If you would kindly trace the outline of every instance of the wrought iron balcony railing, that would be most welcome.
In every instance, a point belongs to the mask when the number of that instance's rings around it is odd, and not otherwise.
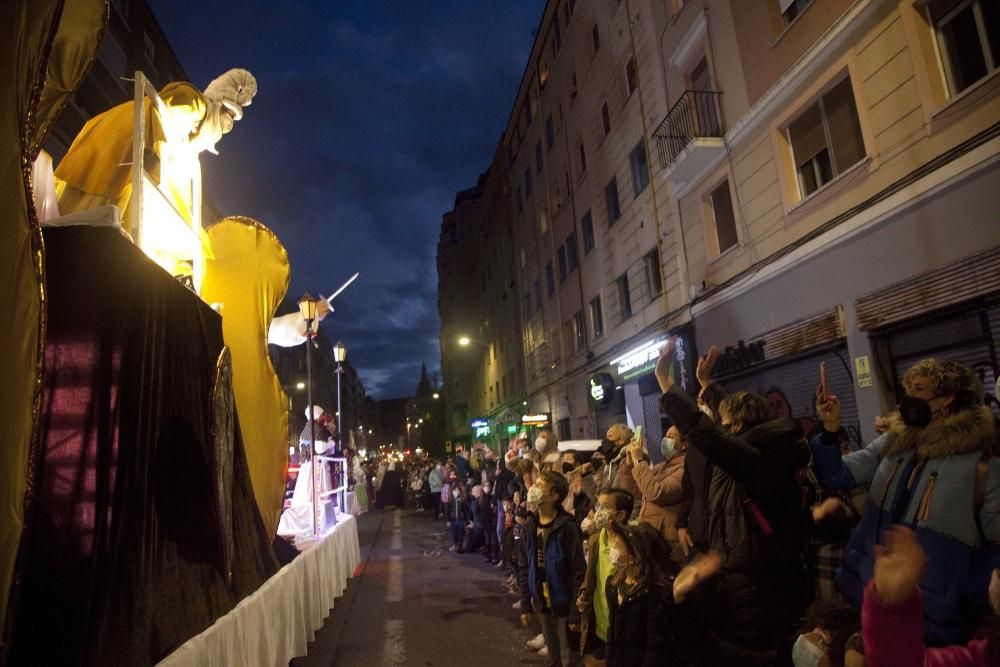
[[[695,138],[717,138],[722,136],[724,131],[721,119],[721,92],[689,90],[684,92],[669,112],[654,134],[656,141],[661,168],[667,168]]]

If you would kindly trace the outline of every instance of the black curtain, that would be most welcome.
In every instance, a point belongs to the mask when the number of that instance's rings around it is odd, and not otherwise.
[[[220,315],[153,263],[116,229],[72,227],[45,230],[48,301],[48,329],[39,460],[30,485],[26,557],[17,567],[25,588],[14,618],[11,653],[15,664],[152,664],[213,623],[276,571],[277,561],[255,503],[238,426],[233,414],[232,395],[224,380],[212,399],[223,343]]]

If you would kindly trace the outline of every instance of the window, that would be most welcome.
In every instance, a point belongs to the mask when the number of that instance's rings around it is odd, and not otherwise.
[[[572,436],[570,424],[570,418],[566,417],[557,421],[558,437],[559,440],[570,440]]]
[[[557,254],[559,273],[559,277],[560,283],[564,282],[568,275],[568,271],[565,245],[563,245],[558,248]]]
[[[580,162],[581,174],[585,173],[587,169],[587,162],[585,148],[583,143],[581,142],[578,147],[579,156]]]
[[[784,25],[788,25],[798,17],[814,0],[779,0],[779,7],[782,14]]]
[[[628,277],[627,272],[619,277],[616,281],[619,301],[619,309],[621,320],[624,321],[632,317],[633,313],[632,310],[631,297]]]
[[[592,216],[590,211],[588,210],[581,220],[584,251],[585,255],[589,253],[595,246],[595,242]]]
[[[638,82],[635,59],[632,56],[626,64],[625,69],[627,89],[628,95],[631,95],[637,89]]]
[[[571,273],[578,268],[578,257],[577,244],[575,232],[572,232],[568,237],[565,244],[566,245],[566,249],[568,268],[568,272]]]
[[[533,184],[530,173],[530,168],[526,167],[524,173],[524,183],[525,193],[526,197],[531,197],[533,190]]]
[[[540,140],[536,143],[535,152],[536,169],[538,174],[542,173],[543,165],[543,159],[542,144]]]
[[[584,349],[586,344],[585,339],[585,329],[584,316],[582,311],[578,311],[574,316],[571,323],[571,328],[573,348],[574,352],[578,352]]]
[[[649,174],[645,143],[642,138],[630,153],[630,163],[634,190],[634,194],[637,196],[645,189],[649,182]]]
[[[709,198],[717,236],[719,253],[721,254],[738,243],[738,238],[734,213],[728,179],[710,193]]]
[[[594,24],[592,31],[592,37],[595,55],[600,48],[600,36],[599,29],[597,24]]]
[[[651,299],[660,295],[663,291],[663,285],[661,265],[658,249],[654,249],[644,257],[645,270],[648,289]]]
[[[610,133],[611,127],[608,106],[606,101],[602,106],[601,110],[604,135],[606,136]]]
[[[552,117],[551,112],[547,118],[545,126],[547,148],[550,149],[554,146],[555,139],[554,130],[554,126]]]
[[[835,86],[788,126],[788,138],[792,148],[801,197],[806,197],[865,157],[865,150],[849,76]]]
[[[613,225],[621,216],[621,212],[617,184],[616,177],[613,177],[605,189],[605,200],[608,216],[609,226]]]
[[[1000,66],[1000,4],[995,0],[933,0],[929,5],[930,15],[936,34],[951,95],[959,93]]]
[[[553,266],[551,262],[546,266],[545,272],[546,276],[547,294],[548,296],[552,296],[555,291],[555,287]]]
[[[601,299],[599,295],[590,301],[590,312],[593,334],[595,339],[604,336],[604,326]]]

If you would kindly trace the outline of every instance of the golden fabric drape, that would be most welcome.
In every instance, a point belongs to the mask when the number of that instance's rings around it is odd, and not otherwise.
[[[0,3],[0,76],[4,89],[0,104],[0,220],[4,242],[0,244],[0,282],[0,309],[7,321],[0,331],[0,373],[5,385],[0,397],[0,420],[6,433],[0,452],[0,629],[6,637],[14,577],[18,550],[24,527],[24,508],[34,485],[34,447],[41,382],[41,354],[45,333],[44,252],[38,221],[31,203],[30,167],[44,135],[88,71],[107,22],[108,10],[106,0],[14,0]],[[5,653],[5,644],[0,647],[0,663]]]
[[[207,259],[201,297],[208,302],[222,304],[224,339],[232,354],[232,382],[235,394],[237,417],[243,437],[255,498],[269,535],[274,535],[282,505],[289,445],[288,402],[268,356],[267,339],[269,324],[288,287],[290,272],[286,251],[273,233],[261,223],[245,217],[228,217],[207,229],[214,257]]]

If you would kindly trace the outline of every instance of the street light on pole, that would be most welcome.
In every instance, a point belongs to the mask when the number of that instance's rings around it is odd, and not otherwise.
[[[342,364],[346,360],[347,352],[346,347],[342,341],[338,341],[333,347],[334,357],[337,363],[336,375],[337,379],[337,402],[338,426],[337,430],[338,450],[343,452],[343,421],[341,405],[341,376],[343,372]]]
[[[307,416],[310,427],[310,464],[312,479],[312,489],[311,496],[313,513],[313,537],[318,535],[318,511],[319,507],[317,495],[318,479],[318,470],[315,447],[316,440],[315,425],[316,416],[313,411],[311,353],[312,324],[317,315],[317,300],[306,292],[298,303],[300,313],[305,321],[307,341],[305,346],[306,350],[307,379],[306,381],[308,412]]]

